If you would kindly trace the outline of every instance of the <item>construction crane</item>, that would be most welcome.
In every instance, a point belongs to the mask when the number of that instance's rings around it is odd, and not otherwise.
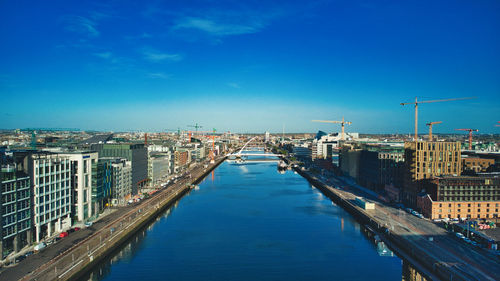
[[[415,110],[415,141],[417,141],[418,137],[418,104],[423,103],[432,103],[439,102],[454,101],[459,100],[474,99],[475,97],[454,98],[448,99],[432,100],[422,101],[418,101],[417,97],[415,97],[415,102],[413,102],[399,103],[403,106],[405,105],[414,104]]]
[[[195,125],[187,125],[187,127],[195,128],[197,134],[199,128],[202,128],[203,126],[197,124],[199,123],[195,123]],[[191,139],[192,131],[189,131],[189,142],[191,142]]]
[[[215,134],[216,130],[217,129],[213,128],[212,140],[212,144],[211,159],[210,163],[213,164],[215,163],[214,158],[215,160]]]
[[[322,120],[312,120],[312,122],[332,123],[337,124],[341,124],[341,139],[344,140],[345,140],[345,132],[344,128],[345,124],[349,125],[353,124],[351,123],[353,122],[345,121],[344,118],[343,116],[341,121]]]
[[[428,136],[429,141],[430,141],[434,140],[432,138],[432,126],[435,124],[440,124],[443,122],[441,121],[437,121],[433,122],[430,122],[425,125],[429,126],[429,138]]]
[[[469,132],[469,150],[472,150],[472,132],[476,132],[479,130],[477,129],[473,129],[468,128],[464,129],[456,129],[454,130],[467,131]]]

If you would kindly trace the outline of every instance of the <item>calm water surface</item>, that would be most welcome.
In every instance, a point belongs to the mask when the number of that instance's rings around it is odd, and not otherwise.
[[[324,196],[299,175],[288,170],[284,175],[277,172],[276,163],[252,163],[241,165],[225,162],[203,181],[197,190],[193,190],[147,229],[140,233],[112,257],[97,267],[86,279],[101,280],[402,280],[402,261],[397,257],[380,256],[374,244],[364,235],[361,227],[351,216]]]

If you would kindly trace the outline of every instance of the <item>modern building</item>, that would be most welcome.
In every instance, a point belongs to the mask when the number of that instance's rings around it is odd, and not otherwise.
[[[72,184],[73,179],[72,170],[72,162],[69,156],[45,152],[38,152],[27,156],[29,161],[28,168],[33,188],[33,206],[35,233],[35,239],[37,243],[43,238],[71,227],[71,216],[74,190]]]
[[[148,181],[148,155],[147,148],[142,144],[95,144],[90,147],[99,153],[99,157],[117,157],[124,158],[131,162],[132,166],[132,184],[133,182],[132,191],[133,195],[137,194],[139,189],[146,185]]]
[[[417,195],[424,190],[424,180],[444,175],[451,175],[460,176],[462,168],[461,167],[462,163],[461,159],[460,142],[441,142],[418,141],[414,142],[405,142],[405,149],[404,182],[402,196],[403,202],[411,206],[416,206]]]
[[[111,203],[112,192],[113,178],[112,171],[113,173],[112,159],[99,158],[98,161],[92,164],[92,191],[91,195],[92,201],[92,213],[96,214],[103,210],[107,203]]]
[[[0,217],[0,259],[4,258],[12,252],[17,252],[32,242],[32,230],[31,189],[31,183],[29,175],[19,166],[23,163],[17,163],[9,159],[9,161],[2,161],[0,160]]]
[[[167,176],[171,174],[173,169],[172,162],[172,154],[169,152],[165,153],[150,153],[149,170],[149,176],[152,186],[155,186],[165,181]]]
[[[500,206],[500,178],[491,176],[443,176],[429,180],[425,186],[426,193],[420,195],[417,199],[417,206],[422,212],[426,216],[432,219],[449,218],[498,218]]]
[[[132,190],[132,169],[131,162],[123,158],[115,158],[112,163],[112,170],[113,168],[112,177],[112,192],[111,196],[113,205],[125,205],[127,201],[131,196]]]
[[[264,139],[265,143],[269,143],[271,141],[270,136],[270,134],[267,130],[265,133],[265,141]]]
[[[91,151],[83,151],[81,152],[62,153],[61,156],[67,157],[70,159],[72,166],[72,175],[73,177],[72,182],[74,191],[73,192],[73,207],[72,214],[75,220],[81,222],[86,221],[96,214],[92,204],[92,193],[96,189],[94,180],[96,169],[92,167],[97,164],[98,158],[98,153]]]

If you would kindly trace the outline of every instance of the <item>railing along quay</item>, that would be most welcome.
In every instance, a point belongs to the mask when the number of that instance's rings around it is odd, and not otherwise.
[[[182,179],[170,187],[157,193],[153,197],[143,201],[133,209],[61,254],[29,274],[19,280],[62,280],[75,279],[84,273],[118,246],[124,242],[137,231],[153,219],[165,209],[190,190],[191,184],[199,183],[208,173],[214,169],[226,159],[222,158],[207,168],[199,167],[195,168],[191,173],[192,177]]]

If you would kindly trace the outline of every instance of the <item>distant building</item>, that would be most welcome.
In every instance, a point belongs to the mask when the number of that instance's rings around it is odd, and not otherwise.
[[[149,178],[151,182],[152,186],[160,184],[165,180],[168,175],[172,173],[172,155],[169,151],[168,153],[150,153],[150,159],[149,166],[150,164],[149,174]]]
[[[491,176],[442,176],[428,181],[425,187],[427,193],[420,195],[417,199],[417,207],[420,208],[423,214],[431,219],[450,218],[498,218],[500,206],[500,178]]]
[[[17,166],[20,164],[13,161],[2,161],[2,157],[0,157],[0,214],[0,259],[4,258],[11,253],[20,251],[24,247],[32,243],[32,236],[31,183],[29,175]]]
[[[142,144],[95,144],[91,146],[92,150],[98,151],[100,157],[117,157],[124,158],[131,161],[132,167],[132,180],[133,184],[132,189],[132,193],[133,195],[137,194],[138,190],[142,187],[146,185],[148,181],[148,155],[146,147]]]
[[[177,172],[187,165],[189,160],[189,152],[186,150],[181,149],[174,152],[175,162],[175,171]]]
[[[267,130],[265,133],[265,142],[268,143],[270,142],[270,134]]]
[[[72,197],[75,191],[72,185],[72,162],[69,156],[50,153],[35,153],[28,156],[30,162],[28,167],[33,187],[33,209],[34,215],[35,237],[36,243],[45,237],[50,236],[55,232],[60,232],[67,228],[71,227],[71,218],[72,208],[75,198]]]
[[[463,158],[462,159],[463,163],[462,164],[462,172],[472,172],[477,173],[482,172],[486,172],[491,165],[492,167],[495,163],[495,159],[491,159],[476,157],[465,157]]]
[[[441,142],[418,141],[414,142],[405,142],[405,153],[404,157],[405,161],[404,170],[404,184],[402,194],[403,201],[411,206],[416,206],[417,194],[421,193],[424,189],[423,184],[423,180],[445,175],[454,175],[459,176],[461,173],[462,160],[461,162],[460,142]]]
[[[348,145],[344,145],[340,153],[340,168],[343,173],[355,179],[358,184],[379,192],[384,190],[391,194],[388,196],[394,201],[398,201],[400,190],[403,184],[403,179],[402,175],[404,164],[404,149],[402,146],[394,145],[370,144],[352,144]]]

